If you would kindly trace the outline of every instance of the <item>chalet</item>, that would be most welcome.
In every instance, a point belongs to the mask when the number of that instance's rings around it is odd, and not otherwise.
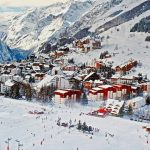
[[[67,89],[65,90],[58,90],[54,92],[55,96],[55,102],[58,103],[63,103],[63,104],[68,102],[72,102],[79,101],[82,93],[80,92],[82,91],[78,90]]]
[[[89,81],[84,81],[83,83],[83,87],[87,89],[91,89],[93,86],[93,81],[91,80]]]
[[[31,77],[31,74],[26,74],[24,78],[28,83]]]
[[[45,75],[45,73],[36,73],[35,76],[35,80],[41,81],[41,79],[42,81]]]
[[[71,78],[77,75],[76,71],[63,71],[64,74],[66,78]]]
[[[132,96],[135,96],[133,97],[140,95],[141,91],[142,92],[140,88],[140,86],[136,86],[138,85],[134,86],[131,86],[132,92]]]
[[[123,76],[119,78],[118,83],[125,84],[131,84],[135,82],[136,82],[135,78],[134,78],[131,76]]]
[[[21,86],[19,86],[23,83],[21,82],[20,82],[13,80],[10,79],[8,80],[2,85],[0,89],[2,90],[0,91],[2,94],[6,94],[6,92],[9,96],[9,94],[13,94],[13,90],[14,90],[18,89],[18,93],[19,91]]]
[[[25,64],[21,63],[17,66],[22,70],[24,67],[25,69]]]
[[[139,84],[140,88],[143,92],[150,92],[150,83],[148,82],[146,83],[141,83]]]
[[[102,80],[95,80],[94,83],[94,87],[97,87],[104,84],[104,81]]]
[[[16,65],[12,64],[7,64],[4,66],[4,70],[7,70],[12,71],[10,70],[16,68]]]
[[[32,69],[30,73],[31,75],[32,76],[34,77],[37,72],[33,70]]]
[[[8,80],[11,80],[9,79],[13,80],[13,76],[15,75],[11,74],[2,74],[0,77],[0,81],[4,83],[5,82]]]
[[[60,67],[53,67],[52,71],[51,69],[51,74],[52,76],[57,75],[64,75],[64,74]]]
[[[31,54],[29,58],[32,59],[38,58],[34,55],[36,54]]]
[[[78,40],[74,42],[74,47],[80,49],[81,49],[82,52],[88,52],[95,49],[100,49],[101,47],[101,41],[98,39],[94,39],[88,38],[86,39]]]
[[[115,84],[118,83],[119,83],[120,75],[121,74],[116,74],[112,76],[111,79],[111,83]]]
[[[76,76],[71,78],[70,77],[69,82],[73,89],[79,89],[80,86],[81,88],[82,82],[81,84],[82,79],[80,77]]]
[[[16,74],[17,75],[21,75],[21,69],[17,67],[17,68],[12,69],[11,72],[11,73],[15,75]]]
[[[104,59],[111,58],[111,56],[108,51],[104,51],[106,52],[102,52],[100,55],[100,59]]]
[[[101,43],[100,39],[94,39],[92,42],[92,47],[93,49],[97,49],[101,48]]]
[[[104,63],[100,61],[95,61],[95,65],[94,65],[96,69],[99,69],[103,67],[104,65]]]
[[[45,64],[44,64],[43,68],[44,66],[44,71],[49,71],[51,69],[50,66],[51,65]]]
[[[37,72],[40,72],[41,71],[40,66],[32,66],[32,69]]]
[[[105,108],[113,115],[118,116],[120,114],[121,110],[122,109],[124,105],[124,101],[120,101],[112,99],[108,99],[106,102],[106,107]]]
[[[7,92],[5,91],[10,92],[13,87],[15,84],[16,83],[12,80],[7,80],[4,85],[3,87],[3,91],[0,92],[4,93]]]
[[[92,111],[92,115],[100,116],[101,117],[105,117],[108,113],[109,115],[109,111],[105,108],[101,108],[97,110],[93,112]]]
[[[120,65],[121,66],[116,66],[115,69],[115,71],[121,74],[123,74],[131,70],[132,68],[137,66],[138,62],[135,60],[130,60],[126,62],[125,63]]]
[[[50,56],[53,58],[55,58],[55,59],[60,57],[64,55],[64,51],[56,51],[51,53],[50,52]]]
[[[84,81],[88,81],[92,80],[93,81],[101,79],[100,78],[100,77],[96,72],[92,72],[84,78]]]
[[[60,66],[64,65],[64,60],[59,58],[58,58],[54,60],[54,63],[58,65],[56,66]]]
[[[92,72],[96,72],[96,68],[92,66],[86,66],[86,68],[82,70],[82,73],[86,74],[90,74]]]
[[[64,71],[77,71],[78,69],[78,67],[77,66],[72,64],[73,65],[68,65],[64,67],[63,68]]]
[[[50,76],[52,75],[46,75],[37,85],[37,87],[36,87],[39,92],[41,88],[45,86],[52,86],[57,88],[58,89],[65,89],[70,88],[70,84],[69,81],[62,76],[58,75]]]

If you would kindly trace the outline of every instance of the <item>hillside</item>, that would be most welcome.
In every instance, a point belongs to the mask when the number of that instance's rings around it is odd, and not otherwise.
[[[99,34],[102,32],[130,21],[131,20],[135,20],[139,17],[145,12],[147,12],[150,8],[149,1],[143,0],[136,0],[138,1],[132,0],[113,0],[101,1],[97,0],[92,2],[90,1],[81,2],[77,1],[69,1],[65,3],[59,3],[53,4],[49,6],[29,9],[28,11],[23,14],[18,15],[11,20],[11,24],[9,27],[6,41],[9,45],[27,50],[30,49],[38,50],[42,48],[45,43],[51,43],[51,45],[55,44],[59,38],[68,38],[72,37],[75,38],[79,38],[90,34],[86,31],[90,31]]]
[[[66,29],[66,28],[70,26],[75,22],[88,10],[89,10],[93,3],[89,2],[84,2],[68,1],[70,2],[63,3],[59,3],[53,4],[49,6],[33,9],[28,10],[27,12],[22,15],[19,15],[13,18],[12,21],[11,26],[9,27],[7,39],[6,40],[8,44],[14,47],[17,47],[28,50],[29,49],[35,49],[39,48],[43,44],[48,41],[50,41],[54,44],[61,35],[60,33],[63,33]]]
[[[0,62],[5,62],[9,61],[18,60],[25,59],[28,55],[30,52],[31,51],[26,51],[18,49],[12,49],[8,47],[5,43],[0,40]]]
[[[69,108],[63,106],[59,107],[55,106],[43,106],[39,104],[31,103],[22,101],[12,100],[1,97],[2,101],[0,107],[0,121],[3,123],[0,125],[1,129],[0,140],[2,149],[6,149],[6,143],[3,141],[9,137],[7,136],[11,137],[10,145],[10,149],[12,148],[16,149],[17,147],[16,139],[18,139],[23,146],[19,146],[25,150],[29,149],[34,150],[34,149],[39,150],[43,149],[44,150],[54,149],[59,150],[82,150],[84,149],[89,150],[93,149],[97,150],[101,149],[108,150],[115,148],[115,150],[123,150],[130,149],[135,150],[148,149],[147,138],[147,132],[141,127],[146,125],[146,123],[142,123],[132,122],[129,120],[125,120],[120,118],[110,117],[102,118],[92,117],[85,114],[95,108],[89,107],[85,108],[77,105],[77,106]],[[99,132],[94,131],[93,135],[79,131],[76,129],[76,122],[77,124],[79,119],[82,122],[86,121],[87,124],[99,130]],[[72,121],[72,123],[75,127],[69,129],[68,127],[58,126],[56,125],[56,121],[60,116],[62,122],[69,122],[70,118]],[[29,111],[42,111],[45,109],[44,115],[37,115],[29,114]],[[83,115],[79,115],[81,111],[82,110]]]

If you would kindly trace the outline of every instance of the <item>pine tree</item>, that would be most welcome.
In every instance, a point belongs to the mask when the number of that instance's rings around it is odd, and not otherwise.
[[[82,126],[82,130],[83,132],[88,130],[88,125],[87,127],[86,122],[84,122]]]
[[[150,105],[150,98],[149,95],[146,99],[146,105]]]
[[[82,101],[81,101],[83,105],[89,104],[88,103],[88,101],[87,96],[85,90],[83,93]]]
[[[30,83],[32,83],[32,77],[30,75],[29,82]]]
[[[25,95],[27,100],[31,100],[32,98],[32,90],[30,84],[26,84],[25,87]]]
[[[128,110],[128,115],[132,115],[133,113],[133,109],[131,104],[130,103]]]
[[[82,125],[80,119],[77,125],[77,129],[80,130],[82,129]]]
[[[19,85],[16,85],[11,88],[11,92],[10,96],[15,99],[19,98],[20,97],[19,90]]]

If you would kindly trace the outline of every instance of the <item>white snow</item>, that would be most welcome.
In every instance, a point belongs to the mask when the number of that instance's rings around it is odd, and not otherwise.
[[[117,150],[149,150],[150,146],[147,142],[147,139],[150,143],[150,137],[148,138],[148,133],[142,127],[148,124],[136,122],[115,117],[110,117],[102,118],[94,117],[86,115],[79,115],[81,112],[86,113],[94,111],[98,108],[78,106],[66,107],[62,105],[60,107],[52,106],[45,106],[40,104],[23,101],[6,99],[7,98],[0,97],[0,149],[2,150],[6,149],[6,145],[5,141],[8,137],[13,139],[10,142],[10,149],[17,149],[17,144],[15,140],[18,139],[24,145],[20,149],[27,150],[48,150],[52,149],[61,150],[77,150],[77,148],[80,150],[92,150],[90,149],[99,150],[101,149],[106,150],[114,149]],[[86,124],[100,129],[100,133],[94,132],[94,136],[90,134],[81,132],[74,128],[69,129],[64,127],[60,127],[55,124],[58,119],[58,117],[61,117],[61,122],[69,122],[70,118],[72,120],[72,124],[76,124],[79,119],[82,123],[86,120]],[[28,111],[35,111],[37,112],[44,111],[45,114],[41,115],[37,115],[29,114]],[[40,143],[44,138],[44,141],[42,145]],[[108,134],[115,135],[112,137]],[[105,136],[107,132],[107,138]],[[74,121],[76,118],[76,123]],[[92,139],[89,138],[92,136]],[[43,110],[46,109],[46,111]],[[35,144],[35,146],[32,145]]]

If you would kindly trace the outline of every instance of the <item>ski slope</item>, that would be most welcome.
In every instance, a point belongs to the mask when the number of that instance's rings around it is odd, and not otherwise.
[[[23,101],[7,99],[7,98],[0,97],[0,150],[5,150],[7,145],[4,141],[8,138],[12,138],[10,142],[10,150],[13,150],[17,149],[17,144],[16,139],[21,141],[19,142],[24,145],[19,149],[28,150],[78,150],[93,150],[91,149],[98,150],[150,150],[150,145],[146,143],[148,139],[150,143],[150,138],[147,138],[148,134],[146,132],[142,127],[146,123],[140,123],[132,121],[114,117],[99,118],[85,115],[87,113],[97,108],[87,106],[89,107],[85,107],[77,105],[70,107],[66,107],[62,105],[53,106],[43,105],[39,103],[34,103]],[[100,130],[99,132],[94,132],[93,135],[81,132],[80,132],[75,128],[70,128],[72,129],[57,126],[56,123],[59,117],[61,117],[61,122],[69,122],[70,118],[72,120],[72,124],[76,124],[80,119],[83,124],[84,120],[89,125]],[[36,115],[30,114],[27,112],[36,110],[39,111],[43,111],[45,108],[45,114],[41,115]],[[109,134],[115,135],[112,138]],[[81,112],[86,113],[81,115],[80,116]],[[43,140],[42,145],[40,144]],[[107,137],[105,136],[107,132]]]

